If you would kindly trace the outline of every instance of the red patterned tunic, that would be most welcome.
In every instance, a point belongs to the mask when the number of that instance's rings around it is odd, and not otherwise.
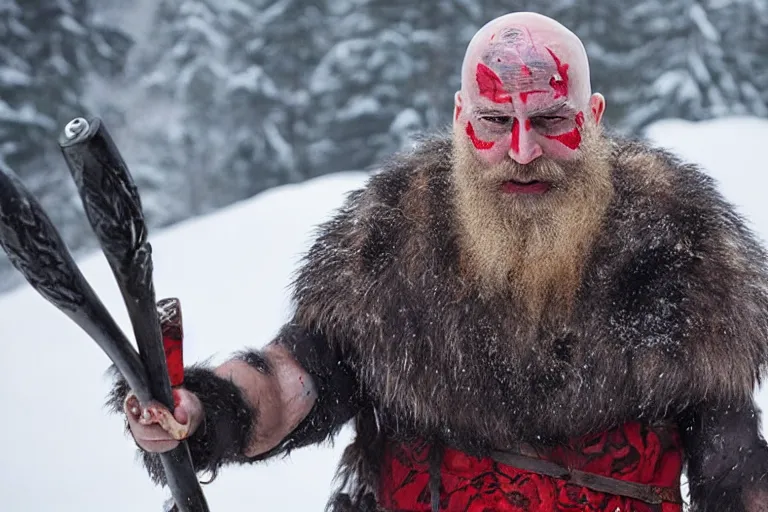
[[[446,447],[442,459],[440,512],[682,512],[681,504],[666,503],[655,505],[634,499],[597,492],[556,479],[508,466],[488,458],[478,459]],[[676,429],[660,427],[652,428],[635,422],[610,431],[577,439],[565,446],[551,451],[543,458],[570,468],[632,482],[673,488],[679,486],[682,467],[682,447]],[[390,445],[386,451],[380,490],[380,504],[387,510],[402,512],[430,512],[429,463],[429,446],[424,443],[420,445]]]

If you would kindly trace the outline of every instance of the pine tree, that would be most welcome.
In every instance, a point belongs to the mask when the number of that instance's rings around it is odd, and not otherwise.
[[[694,0],[678,0],[671,2],[649,0],[640,3],[627,1],[601,2],[595,4],[569,26],[584,40],[591,62],[594,89],[603,93],[607,97],[608,108],[606,114],[608,122],[621,131],[638,134],[652,122],[666,118],[678,118],[696,121],[733,114],[766,115],[766,103],[758,91],[764,90],[767,83],[758,77],[768,65],[752,48],[764,38],[754,36],[764,29],[766,18],[757,16],[759,2],[705,2]],[[583,6],[574,4],[571,9],[553,15],[557,18],[578,15]]]
[[[33,3],[7,0],[0,7],[0,125],[0,155],[12,168],[21,169],[39,155],[42,148],[50,148],[64,123],[74,117],[91,113],[83,95],[90,73],[113,75],[121,71],[131,42],[124,34],[113,28],[103,26],[94,19],[91,5],[85,0],[39,0]]]
[[[357,0],[335,3],[332,10],[335,41],[313,71],[309,85],[310,102],[316,109],[312,116],[313,135],[309,158],[314,173],[320,174],[349,169],[363,169],[379,162],[389,154],[408,145],[413,133],[442,128],[450,122],[454,92],[459,87],[459,71],[463,49],[473,33],[467,22],[479,23],[482,13],[475,3],[460,1],[434,3],[394,2]]]
[[[122,71],[131,40],[119,30],[105,25],[94,16],[93,5],[86,0],[39,0],[35,2],[5,0],[0,7],[0,158],[16,171],[43,205],[62,232],[65,241],[74,249],[83,245],[88,236],[88,229],[75,190],[57,146],[57,138],[66,123],[74,117],[96,115],[85,97],[85,91],[93,75],[114,76]],[[0,289],[5,289],[18,280],[17,275],[9,273],[10,267],[3,254],[0,266]]]
[[[125,87],[133,92],[131,103],[125,106],[125,125],[121,131],[125,136],[126,153],[131,155],[137,183],[147,204],[147,215],[152,226],[161,226],[210,211],[219,205],[210,188],[219,168],[226,142],[221,119],[229,114],[223,84],[231,74],[226,63],[226,53],[231,41],[226,17],[222,15],[220,2],[205,0],[164,0],[157,5],[148,39],[140,46],[131,64]]]
[[[233,72],[224,84],[231,107],[231,115],[227,118],[228,150],[219,177],[223,190],[229,183],[233,200],[244,198],[277,185],[302,181],[308,177],[304,142],[308,135],[306,118],[309,107],[306,91],[306,77],[323,46],[328,27],[317,22],[326,15],[321,8],[306,0],[254,0],[248,11],[240,9],[235,25],[237,29],[232,38],[247,44],[233,44],[227,56]]]

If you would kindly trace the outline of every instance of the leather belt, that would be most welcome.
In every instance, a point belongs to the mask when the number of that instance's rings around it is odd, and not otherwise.
[[[664,502],[679,504],[683,503],[680,487],[664,487],[630,482],[565,467],[553,462],[520,453],[497,450],[490,454],[491,458],[505,465],[567,481],[572,484],[599,492],[636,499],[651,504],[660,504]]]

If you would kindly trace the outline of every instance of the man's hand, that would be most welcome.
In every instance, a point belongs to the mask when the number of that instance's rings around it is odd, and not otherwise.
[[[130,430],[138,446],[147,452],[160,453],[174,449],[181,441],[194,434],[205,416],[201,400],[193,393],[183,388],[173,389],[175,406],[173,414],[162,404],[154,402],[142,406],[134,393],[129,393],[124,402],[124,410],[127,417]]]

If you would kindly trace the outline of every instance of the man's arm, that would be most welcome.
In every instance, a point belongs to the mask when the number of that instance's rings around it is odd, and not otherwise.
[[[768,512],[768,446],[760,433],[759,412],[752,403],[743,406],[699,407],[686,418],[680,426],[688,462],[688,475],[692,505],[691,512]]]
[[[210,472],[214,478],[221,466],[259,461],[304,446],[324,441],[336,434],[358,409],[360,402],[360,392],[353,372],[343,362],[340,355],[322,335],[308,332],[297,325],[290,323],[284,326],[276,338],[261,350],[242,351],[216,369],[198,365],[187,368],[184,387],[190,394],[182,393],[185,404],[200,404],[190,409],[199,411],[199,425],[187,439],[196,471]],[[155,418],[171,414],[150,406],[151,413],[146,421],[141,419],[143,411],[132,416],[125,398],[129,390],[122,379],[113,390],[110,402],[114,410],[125,411],[128,417],[128,426],[142,450],[144,463],[153,479],[162,484],[163,473],[159,458],[154,452],[172,448],[176,444]],[[160,443],[145,441],[159,438],[171,441]],[[161,449],[146,448],[160,445]]]

